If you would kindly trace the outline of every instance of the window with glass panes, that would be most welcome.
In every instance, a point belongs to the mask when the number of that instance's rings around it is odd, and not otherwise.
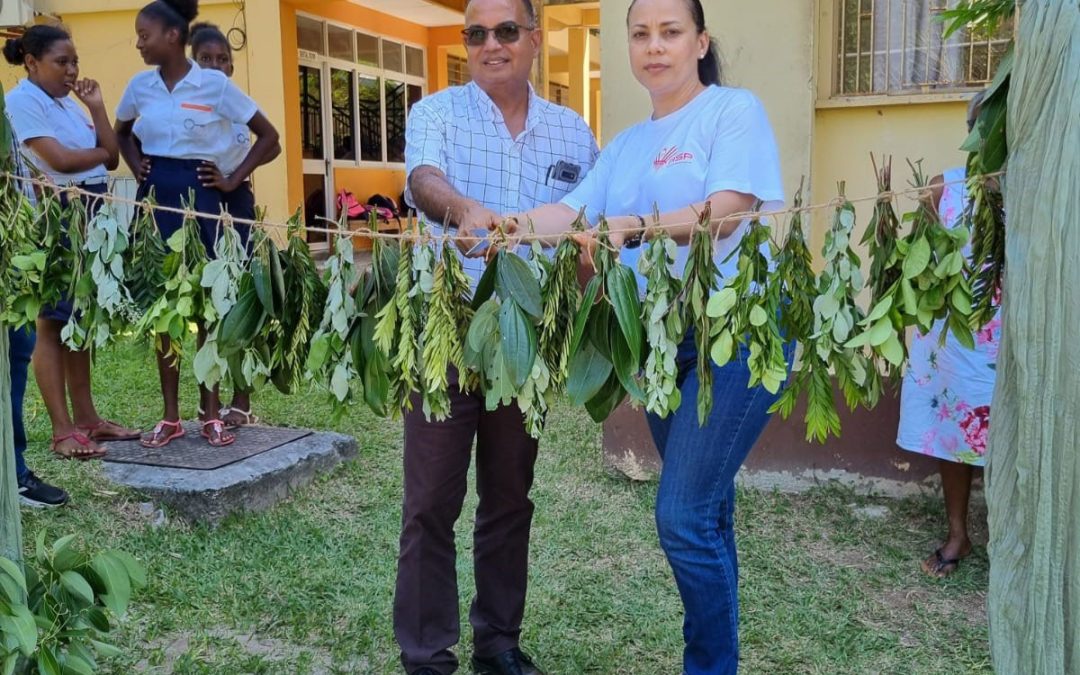
[[[332,159],[339,164],[396,164],[404,162],[405,130],[408,112],[426,91],[426,53],[422,47],[304,15],[297,15],[297,36],[300,60],[300,97],[302,139],[304,159],[324,159],[324,129],[328,128],[331,135]],[[324,128],[323,123],[327,115],[329,123]]]
[[[956,7],[960,0],[837,0],[836,75],[833,94],[844,96],[855,95],[928,93],[985,86],[992,79],[997,66],[1007,49],[1012,33],[1012,24],[1006,21],[994,34],[966,28],[944,37],[945,23],[939,18],[942,12]]]

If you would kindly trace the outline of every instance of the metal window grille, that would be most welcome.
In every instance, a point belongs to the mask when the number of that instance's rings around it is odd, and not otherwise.
[[[447,55],[447,66],[448,84],[451,86],[460,86],[468,83],[471,79],[468,67],[467,60],[453,55]]]
[[[549,97],[551,101],[557,104],[566,106],[569,105],[569,87],[553,82],[549,82]]]
[[[945,24],[939,18],[942,11],[955,7],[960,0],[838,0],[839,11],[835,95],[905,94],[938,92],[984,86],[991,80],[1011,38],[1012,24],[1007,22],[994,35],[963,29],[944,39]]]

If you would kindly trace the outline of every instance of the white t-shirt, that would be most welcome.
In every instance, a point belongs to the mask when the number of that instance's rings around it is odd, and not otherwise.
[[[47,175],[52,181],[62,185],[82,182],[107,176],[106,167],[102,164],[82,172],[69,174],[56,171],[27,145],[27,141],[39,138],[53,138],[63,147],[79,150],[97,148],[97,137],[96,130],[89,117],[72,97],[54,98],[28,79],[24,79],[5,95],[5,105],[15,135],[20,139],[22,152],[35,167]]]
[[[603,149],[595,166],[580,185],[561,201],[575,211],[586,205],[589,222],[595,223],[600,213],[607,216],[640,215],[649,221],[655,204],[661,213],[682,209],[720,191],[734,191],[753,195],[764,202],[763,210],[781,208],[784,198],[777,145],[765,111],[759,100],[748,90],[710,86],[679,110],[656,120],[648,119],[622,132]],[[724,277],[736,274],[736,259],[721,263],[737,246],[747,227],[743,221],[731,236],[719,241],[716,248],[716,260]],[[620,260],[636,271],[642,248],[624,249]],[[674,272],[681,275],[688,257],[689,246],[679,246]],[[644,292],[645,279],[638,275],[639,288]]]
[[[232,140],[227,150],[217,161],[218,168],[224,176],[229,176],[243,163],[252,148],[250,128],[245,124],[232,124]]]
[[[140,141],[144,155],[219,162],[235,143],[234,124],[246,125],[258,111],[258,105],[237,87],[222,72],[201,68],[190,59],[190,72],[169,92],[157,69],[137,73],[130,81],[117,108],[117,120],[122,122],[135,120],[133,131]]]

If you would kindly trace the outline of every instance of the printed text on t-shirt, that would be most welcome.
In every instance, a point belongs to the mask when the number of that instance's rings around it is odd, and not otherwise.
[[[676,145],[671,147],[662,149],[653,163],[654,170],[659,170],[667,166],[688,162],[694,160],[694,155],[690,152],[680,151]]]

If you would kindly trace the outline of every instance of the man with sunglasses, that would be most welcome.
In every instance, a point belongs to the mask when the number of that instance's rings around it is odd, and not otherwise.
[[[527,433],[517,404],[486,410],[483,396],[473,391],[459,392],[457,371],[448,372],[451,412],[445,421],[426,420],[418,397],[405,417],[403,521],[394,608],[394,627],[405,670],[412,675],[445,675],[456,671],[459,661],[452,650],[460,636],[454,525],[462,509],[474,438],[476,442],[478,503],[474,532],[474,566],[476,591],[469,615],[473,630],[473,671],[498,675],[525,675],[541,673],[519,647],[527,584],[528,545],[533,509],[529,496],[538,444]],[[541,41],[531,0],[468,0],[463,33],[472,82],[432,94],[411,108],[406,131],[406,200],[424,215],[436,237],[449,229],[464,253],[477,242],[469,237],[477,230],[487,231],[502,220],[501,214],[516,213],[559,200],[578,184],[599,153],[588,125],[574,112],[538,98],[528,81]],[[484,269],[482,258],[464,258],[464,264],[475,285]]]

